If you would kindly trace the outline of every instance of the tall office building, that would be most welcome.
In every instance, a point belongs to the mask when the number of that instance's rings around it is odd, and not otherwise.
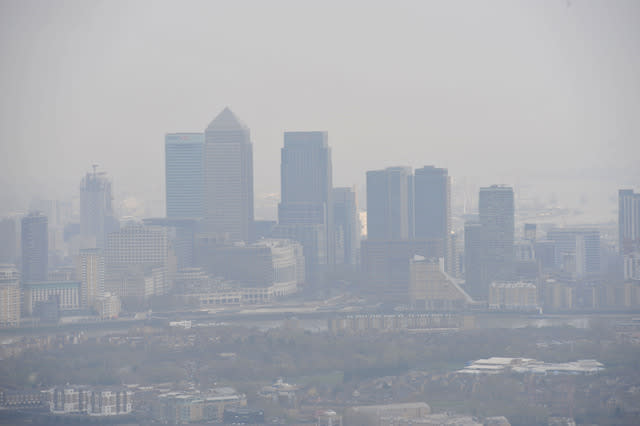
[[[626,255],[636,251],[640,250],[640,193],[635,194],[633,190],[625,189],[619,191],[619,217],[618,221],[619,227],[619,247],[621,255]]]
[[[252,147],[249,128],[238,120],[230,109],[226,108],[209,124],[205,132],[203,174],[204,178],[204,229],[206,233],[231,241],[247,241],[251,239],[254,214],[253,173]]]
[[[48,221],[46,216],[36,212],[25,216],[22,220],[21,240],[22,256],[22,282],[24,283],[47,280],[48,264]]]
[[[358,263],[358,255],[360,247],[360,224],[358,210],[356,193],[355,188],[342,187],[333,189],[332,193],[334,224],[335,254],[336,264],[355,265]]]
[[[391,167],[386,169],[367,172],[367,237],[370,241],[374,240],[385,241],[413,239],[414,234],[413,181],[413,175],[410,167]]]
[[[97,166],[93,165],[94,171],[90,172],[82,179],[80,189],[80,233],[83,240],[83,246],[88,247],[98,247],[102,248],[105,246],[106,236],[109,232],[117,230],[117,222],[114,215],[112,204],[113,197],[112,194],[111,182],[106,176],[106,172],[97,172]]]
[[[81,307],[91,307],[104,295],[105,267],[103,251],[100,249],[82,249],[77,258],[77,276],[81,282]]]
[[[166,217],[171,218],[201,218],[203,214],[203,163],[204,133],[174,133],[165,135],[165,167],[166,189]]]
[[[514,235],[515,231],[514,214],[514,193],[511,187],[496,185],[479,189],[479,221],[482,226],[484,262],[486,266],[488,283],[497,279],[501,280],[510,279],[514,258]]]
[[[415,238],[421,240],[440,240],[444,251],[437,256],[445,259],[445,271],[451,274],[453,270],[453,248],[451,238],[451,183],[447,169],[426,166],[415,170],[414,181],[415,200],[414,205]]]
[[[278,207],[279,225],[286,226],[322,225],[326,243],[323,248],[326,252],[321,255],[329,265],[334,263],[333,212],[331,199],[332,195],[332,173],[331,150],[328,144],[328,137],[327,132],[316,131],[312,132],[284,132],[284,146],[281,151],[281,202]],[[315,263],[314,259],[308,258],[307,264]]]

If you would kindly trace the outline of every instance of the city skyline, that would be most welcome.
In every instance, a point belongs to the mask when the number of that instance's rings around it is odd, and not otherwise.
[[[632,113],[637,107],[638,82],[631,71],[638,68],[633,41],[638,39],[637,2],[573,2],[569,5],[559,2],[544,7],[528,2],[499,2],[461,6],[443,3],[405,5],[390,12],[373,4],[364,8],[370,20],[357,19],[361,7],[349,6],[338,11],[334,5],[303,8],[278,2],[269,10],[255,4],[265,19],[246,18],[238,6],[156,4],[151,15],[140,5],[112,6],[89,2],[70,3],[62,8],[41,4],[41,14],[29,14],[31,2],[3,2],[1,53],[18,59],[7,62],[0,138],[2,151],[0,204],[5,214],[22,209],[35,197],[66,198],[75,195],[72,187],[90,164],[99,164],[112,175],[117,203],[133,198],[159,212],[165,194],[162,138],[166,132],[200,131],[214,113],[228,104],[253,128],[256,193],[261,200],[279,192],[278,160],[282,131],[320,129],[331,132],[336,186],[354,186],[363,194],[365,171],[403,164],[416,168],[428,163],[448,168],[451,177],[484,186],[496,183],[509,184],[529,198],[556,199],[564,206],[605,210],[597,217],[610,217],[612,192],[621,187],[640,186],[640,175],[632,160],[638,157],[639,127]],[[261,29],[259,40],[242,34],[232,40],[223,36],[234,29]],[[163,32],[167,22],[183,30],[179,42]],[[224,68],[202,55],[203,50],[221,52]],[[74,16],[75,8],[92,18],[95,31]],[[256,216],[274,218],[276,206],[267,203]],[[327,39],[319,39],[321,21],[335,28]],[[302,31],[295,39],[289,35],[304,22],[316,31]],[[38,127],[50,129],[44,143]],[[353,35],[351,22],[357,22],[362,31]],[[269,54],[268,66],[255,67]],[[281,16],[299,16],[294,22]],[[220,20],[220,7],[227,18]]]

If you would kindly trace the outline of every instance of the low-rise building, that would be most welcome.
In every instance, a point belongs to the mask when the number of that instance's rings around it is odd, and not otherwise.
[[[497,310],[524,311],[534,311],[539,309],[538,298],[538,290],[536,285],[528,282],[493,282],[490,287],[489,302],[489,308]]]
[[[58,307],[60,311],[67,311],[76,310],[81,307],[81,282],[77,281],[45,281],[43,282],[30,282],[24,284],[24,310],[27,315],[32,315],[38,302],[47,302],[52,297],[58,297]]]
[[[246,407],[246,396],[237,392],[234,388],[222,387],[203,392],[196,391],[190,392],[168,392],[159,395],[152,408],[154,417],[157,421],[172,424],[178,424],[198,422],[203,422],[222,421],[224,416],[225,411],[232,407]]]
[[[431,410],[429,405],[423,402],[415,403],[402,403],[382,405],[356,406],[346,410],[345,418],[346,424],[356,426],[385,426],[395,424],[401,420],[410,420],[419,419],[430,414]]]
[[[84,414],[92,416],[109,416],[129,414],[133,411],[133,391],[122,388],[95,388],[88,386],[67,386],[65,387],[56,387],[44,392],[46,396],[51,412],[55,414]]]

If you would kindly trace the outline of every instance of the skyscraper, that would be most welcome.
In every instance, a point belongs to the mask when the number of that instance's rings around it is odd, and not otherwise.
[[[203,163],[204,133],[175,133],[165,135],[165,168],[166,190],[166,214],[168,218],[201,218],[203,214]]]
[[[46,281],[48,269],[48,224],[47,217],[39,213],[31,213],[22,219],[21,241],[22,253],[22,283],[41,281]]]
[[[391,167],[386,169],[367,172],[367,234],[368,240],[405,240],[412,239],[414,235],[413,206],[413,177],[410,167]]]
[[[621,255],[626,255],[638,250],[640,250],[640,193],[635,194],[633,190],[627,189],[619,190],[619,249]]]
[[[483,262],[487,269],[487,285],[497,279],[509,279],[514,259],[514,235],[515,231],[514,216],[514,193],[511,187],[496,185],[479,189],[479,219],[482,229]]]
[[[440,241],[443,252],[437,256],[445,259],[445,270],[451,274],[453,259],[453,250],[451,238],[451,207],[450,180],[447,169],[426,166],[415,170],[414,181],[415,200],[414,205],[415,238],[421,240],[432,240],[436,239]]]
[[[334,188],[332,195],[333,206],[335,250],[336,264],[356,265],[360,246],[360,226],[355,188],[346,188]]]
[[[83,238],[83,245],[86,247],[98,247],[102,248],[105,246],[106,236],[109,232],[117,230],[117,225],[112,206],[112,192],[111,183],[104,172],[96,172],[97,166],[93,165],[94,171],[86,174],[81,183],[80,190],[80,233]]]
[[[328,144],[328,137],[327,132],[319,131],[311,132],[284,132],[284,146],[281,151],[281,202],[278,209],[279,224],[284,226],[293,225],[323,225],[326,243],[324,247],[326,251],[324,256],[329,264],[334,263],[333,224],[333,212],[331,200],[332,194],[332,173],[331,150]],[[307,263],[314,260],[306,259]]]
[[[225,108],[209,125],[205,131],[204,158],[203,168],[204,182],[204,228],[205,232],[230,241],[247,241],[251,239],[254,211],[252,146],[249,128],[241,123],[229,108]]]

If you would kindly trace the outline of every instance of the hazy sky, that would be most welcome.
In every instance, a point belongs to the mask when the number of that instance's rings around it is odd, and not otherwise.
[[[280,151],[284,130],[327,130],[333,153],[334,185],[364,185],[366,170],[398,165],[447,167],[453,177],[480,183],[531,183],[551,177],[597,176],[614,187],[640,184],[640,1],[566,1],[418,1],[414,2],[336,1],[12,1],[0,0],[0,185],[0,203],[7,209],[20,207],[32,197],[57,198],[77,193],[81,176],[96,162],[112,176],[117,193],[159,200],[164,198],[164,133],[202,130],[227,104],[250,127],[254,146],[255,193],[279,192]]]

